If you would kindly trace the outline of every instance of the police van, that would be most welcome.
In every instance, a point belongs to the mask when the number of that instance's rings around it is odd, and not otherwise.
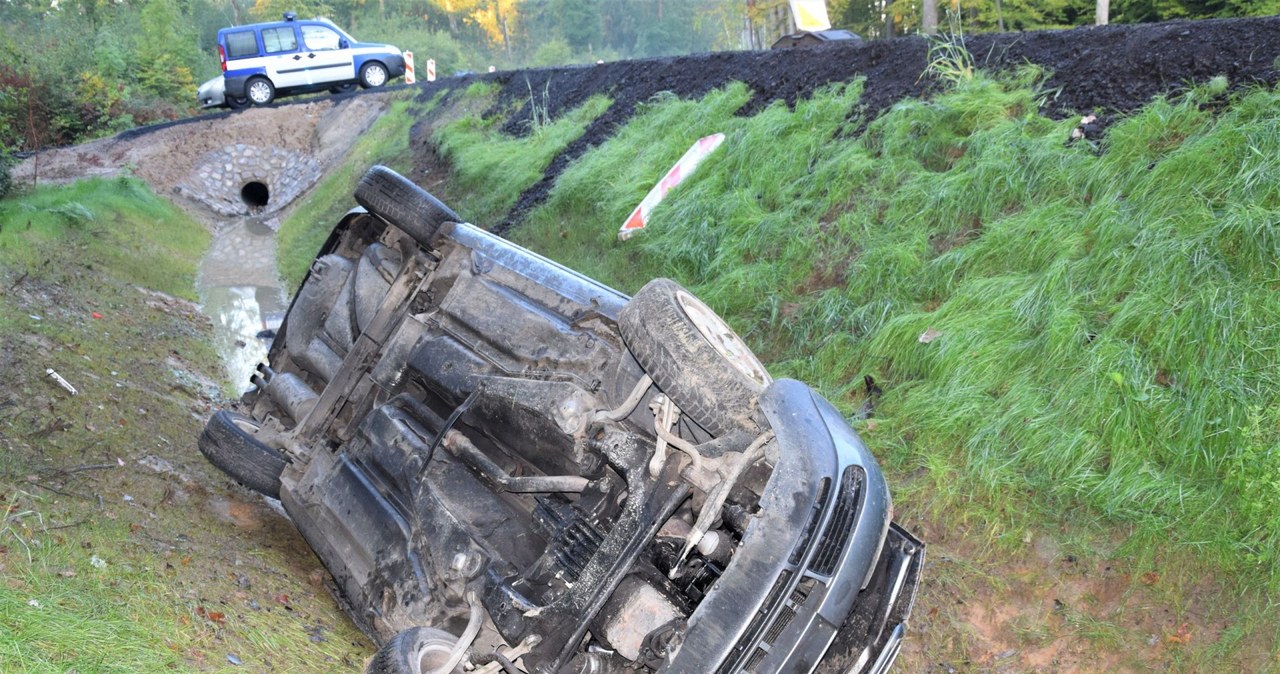
[[[365,88],[377,88],[405,73],[405,63],[401,50],[391,45],[359,42],[325,19],[298,20],[294,12],[285,12],[283,21],[224,28],[218,32],[217,47],[223,75],[203,84],[198,91],[198,101],[202,107],[226,106],[234,109],[250,105],[267,105],[280,96],[328,89],[337,92],[351,90],[357,84]]]

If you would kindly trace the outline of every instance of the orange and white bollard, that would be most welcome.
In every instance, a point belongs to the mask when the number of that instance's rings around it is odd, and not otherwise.
[[[416,80],[415,76],[413,54],[411,51],[404,51],[403,55],[405,63],[405,69],[404,80],[406,84],[414,84]]]
[[[426,82],[434,82],[436,79],[436,63],[434,59],[428,59],[426,63]]]

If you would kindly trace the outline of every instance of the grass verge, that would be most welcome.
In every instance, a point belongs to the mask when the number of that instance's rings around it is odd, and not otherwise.
[[[135,180],[89,180],[62,188],[47,188],[0,200],[0,372],[5,373],[0,405],[0,671],[8,672],[69,672],[244,671],[338,672],[355,670],[370,646],[337,610],[321,585],[325,575],[289,523],[209,466],[195,447],[202,421],[219,398],[217,355],[208,343],[208,323],[192,302],[197,261],[209,242],[208,233]],[[50,368],[76,389],[74,395],[45,373]]]
[[[501,117],[482,118],[476,115],[468,115],[441,127],[434,134],[434,141],[451,168],[448,190],[451,199],[468,206],[462,215],[472,222],[492,224],[498,222],[515,203],[520,194],[539,180],[552,159],[583,134],[588,124],[606,111],[612,101],[603,96],[593,96],[582,105],[553,121],[546,118],[546,102],[538,97],[546,94],[530,89],[533,118],[529,120],[530,132],[524,137],[510,137],[498,131],[504,122]]]

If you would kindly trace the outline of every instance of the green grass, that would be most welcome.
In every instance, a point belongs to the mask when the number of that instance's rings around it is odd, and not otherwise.
[[[361,176],[374,164],[382,164],[406,174],[412,164],[409,149],[409,130],[418,116],[430,111],[438,99],[432,99],[423,105],[403,100],[398,101],[367,130],[362,134],[346,157],[323,178],[308,198],[302,201],[281,224],[278,234],[277,263],[285,288],[291,290],[299,286],[315,256],[342,215],[356,205],[353,194]]]
[[[541,98],[545,93],[530,89],[533,119],[525,120],[530,126],[530,132],[524,137],[512,137],[498,131],[505,120],[500,117],[483,118],[478,115],[469,115],[440,127],[433,136],[443,156],[451,163],[451,172],[448,190],[450,199],[468,205],[461,215],[470,221],[489,226],[500,220],[515,203],[520,194],[540,179],[551,160],[573,141],[580,137],[590,123],[608,108],[612,101],[602,96],[595,96],[553,122],[546,119],[546,101]]]
[[[39,672],[280,671],[315,672],[354,671],[370,646],[338,612],[322,588],[309,586],[307,576],[318,565],[289,523],[255,511],[195,449],[203,418],[212,405],[211,381],[221,369],[208,335],[208,322],[193,305],[197,261],[211,240],[207,231],[135,180],[96,180],[12,196],[0,202],[0,465],[0,672]],[[216,503],[257,514],[259,529],[235,527],[215,515]],[[151,455],[168,461],[183,477],[143,468],[138,461]],[[45,374],[52,368],[78,389],[74,398]],[[289,595],[289,611],[275,598]]]
[[[31,270],[70,256],[90,269],[106,267],[127,282],[187,299],[195,299],[194,281],[196,261],[212,239],[207,231],[179,212],[171,203],[158,198],[139,181],[125,178],[113,180],[98,179],[82,181],[66,188],[44,188],[0,200],[0,263],[15,269]]]
[[[790,110],[777,104],[748,119],[732,116],[749,94],[736,84],[698,101],[658,100],[616,135],[563,173],[550,198],[514,235],[521,243],[629,292],[654,275],[672,276],[694,289],[745,335],[778,374],[812,382],[846,412],[861,403],[861,375],[872,374],[886,391],[866,437],[899,475],[923,469],[934,509],[957,508],[991,521],[990,537],[1014,546],[1034,520],[1074,512],[1136,527],[1172,549],[1209,557],[1220,568],[1280,583],[1280,412],[1280,353],[1280,233],[1280,94],[1267,90],[1247,91],[1216,115],[1200,106],[1222,83],[1156,102],[1112,127],[1101,147],[1066,143],[1073,124],[1038,115],[1034,72],[1000,80],[980,74],[932,100],[901,102],[855,137],[858,85],[828,89]],[[729,135],[725,145],[659,207],[644,234],[629,243],[616,242],[617,227],[655,181],[696,138],[717,130]],[[917,338],[931,327],[942,336],[924,345]]]

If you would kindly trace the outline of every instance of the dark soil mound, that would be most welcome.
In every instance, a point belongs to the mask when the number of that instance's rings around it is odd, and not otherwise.
[[[440,86],[456,90],[477,78],[503,84],[494,112],[516,109],[503,131],[517,135],[526,133],[530,92],[548,92],[549,114],[554,118],[599,93],[610,95],[615,103],[552,162],[541,180],[524,192],[505,220],[493,229],[502,233],[545,199],[557,176],[576,158],[613,135],[634,113],[636,105],[665,90],[685,98],[699,97],[731,81],[743,81],[756,95],[740,113],[749,115],[778,100],[791,104],[823,85],[866,77],[862,109],[868,120],[900,99],[925,96],[938,84],[925,73],[930,43],[922,37],[908,37],[856,45],[829,44],[813,48],[755,52],[730,52],[584,66],[496,73],[428,87],[423,96],[435,95]],[[1046,115],[1060,117],[1094,111],[1103,117],[1139,108],[1154,97],[1221,74],[1235,87],[1278,81],[1277,60],[1280,55],[1280,17],[1076,28],[1072,30],[973,35],[964,42],[980,68],[998,70],[1033,62],[1052,73],[1045,85],[1059,93],[1047,101]]]

